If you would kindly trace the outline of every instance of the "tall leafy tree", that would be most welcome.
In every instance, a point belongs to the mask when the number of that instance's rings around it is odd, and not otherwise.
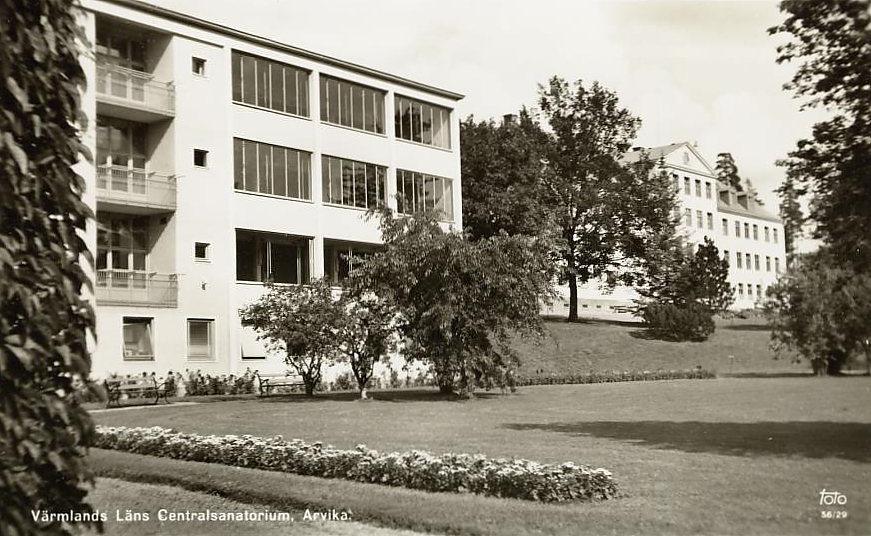
[[[620,107],[616,94],[595,82],[587,88],[580,79],[573,85],[558,77],[553,77],[548,84],[539,88],[539,103],[551,137],[548,159],[549,173],[545,174],[546,195],[563,240],[560,277],[569,287],[569,322],[578,319],[578,284],[602,278],[608,286],[620,283],[635,285],[644,274],[663,240],[670,240],[674,229],[674,193],[665,175],[654,172],[655,163],[646,158],[625,167],[620,160],[629,149],[641,122],[627,110]]]
[[[476,122],[472,115],[460,123],[461,141],[463,197],[463,222],[472,239],[494,236],[503,230],[510,235],[518,234],[535,235],[548,229],[548,207],[542,191],[547,170],[546,163],[548,138],[538,123],[525,108],[516,116],[511,116],[500,125],[492,120]]]
[[[718,179],[721,183],[730,186],[738,191],[743,191],[742,180],[738,172],[737,166],[731,153],[724,152],[717,155],[716,168]]]
[[[799,200],[804,193],[804,191],[796,186],[795,180],[788,175],[786,179],[776,190],[781,200],[779,206],[779,214],[784,226],[784,240],[785,250],[787,257],[787,261],[791,266],[796,250],[796,243],[803,235],[804,217]]]
[[[552,295],[553,264],[550,257],[552,246],[545,238],[505,234],[473,241],[460,233],[444,231],[433,213],[421,213],[412,217],[396,218],[386,209],[379,214],[385,249],[367,258],[353,274],[362,287],[395,304],[400,315],[399,328],[402,339],[401,351],[407,360],[428,363],[442,392],[471,396],[476,388],[498,382],[517,366],[518,356],[508,343],[513,332],[538,337],[544,333],[540,312],[541,304]]]
[[[337,332],[339,356],[348,362],[357,383],[361,399],[367,399],[367,390],[374,371],[375,364],[388,358],[389,354],[396,350],[398,341],[397,334],[398,315],[395,307],[391,302],[363,288],[352,286],[343,297],[344,316]],[[352,285],[360,280],[352,278]]]
[[[263,340],[270,351],[285,354],[285,360],[290,369],[302,377],[306,394],[312,397],[322,376],[322,367],[336,359],[341,341],[339,334],[345,319],[345,312],[342,300],[334,296],[330,281],[318,278],[307,285],[270,285],[266,293],[257,300],[240,309],[239,314],[243,326],[249,326],[258,332],[258,339]]]
[[[679,284],[681,286],[680,293],[686,301],[695,301],[704,305],[714,314],[725,313],[734,301],[734,291],[728,281],[729,269],[729,264],[727,260],[722,258],[718,249],[710,238],[705,237],[704,241],[685,265],[684,274]]]
[[[86,182],[72,170],[82,155],[91,158],[81,139],[81,93],[86,77],[79,63],[79,51],[86,41],[83,31],[77,24],[76,5],[65,0],[1,0],[0,5],[0,149],[0,367],[0,535],[68,535],[75,521],[69,524],[32,517],[31,511],[80,512],[94,520],[92,508],[84,502],[87,491],[83,484],[93,482],[83,457],[93,438],[93,422],[76,399],[76,380],[87,380],[90,368],[87,340],[94,327],[93,309],[81,293],[93,285],[82,264],[93,260],[82,237],[92,212],[81,199]]]
[[[798,190],[806,190],[810,197],[808,221],[813,224],[813,236],[822,240],[829,247],[832,260],[862,273],[871,270],[871,187],[871,50],[871,0],[822,0],[814,2],[786,0],[780,3],[780,9],[786,16],[784,22],[768,30],[772,34],[783,34],[790,40],[778,47],[778,63],[797,62],[795,77],[784,87],[805,100],[803,108],[823,106],[835,112],[833,117],[814,126],[811,138],[800,140],[786,159],[780,162]]]

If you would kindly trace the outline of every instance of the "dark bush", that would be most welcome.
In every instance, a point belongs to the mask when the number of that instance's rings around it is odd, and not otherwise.
[[[652,302],[645,305],[642,309],[642,315],[647,328],[655,337],[668,340],[683,341],[702,341],[707,339],[715,330],[712,312],[707,306],[694,302],[678,305],[670,303]]]

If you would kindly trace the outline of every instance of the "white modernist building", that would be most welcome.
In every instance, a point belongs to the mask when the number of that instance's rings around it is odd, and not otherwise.
[[[681,216],[681,224],[678,230],[686,239],[689,244],[698,245],[707,237],[712,239],[722,255],[729,263],[729,282],[735,290],[735,301],[732,308],[736,310],[753,308],[786,267],[786,259],[782,221],[765,209],[753,191],[739,191],[719,182],[715,171],[692,143],[682,142],[659,147],[633,149],[624,156],[624,162],[637,161],[645,151],[649,158],[660,163],[659,169],[668,173],[678,194],[678,210]],[[619,287],[610,292],[603,292],[598,283],[591,283],[579,288],[579,314],[609,314],[631,304],[639,296],[632,289]],[[567,290],[563,300],[546,312],[563,315],[567,310]]]
[[[94,375],[197,370],[207,373],[233,373],[250,368],[273,373],[286,369],[280,356],[268,356],[252,331],[240,325],[238,309],[263,294],[265,280],[294,285],[322,275],[337,281],[346,276],[350,256],[378,247],[381,237],[375,221],[365,220],[366,209],[382,203],[406,214],[420,207],[440,208],[445,215],[445,225],[461,228],[459,124],[454,108],[462,95],[253,35],[134,0],[85,0],[84,23],[94,50],[81,59],[90,82],[83,106],[91,119],[85,138],[95,156],[94,166],[82,169],[98,222],[90,234],[96,257],[97,344],[93,356]]]

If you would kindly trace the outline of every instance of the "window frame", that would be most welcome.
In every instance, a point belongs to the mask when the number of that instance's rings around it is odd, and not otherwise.
[[[204,149],[194,148],[193,151],[193,164],[195,168],[204,169],[209,169],[209,151]],[[198,156],[202,158],[202,164],[197,164]]]
[[[207,67],[208,61],[204,58],[192,55],[191,58],[191,66],[192,74],[199,77],[206,78],[208,77]],[[201,72],[197,71],[197,66],[201,67]]]
[[[447,151],[453,151],[454,141],[451,133],[454,109],[441,105],[397,93],[394,93],[394,136],[396,140]],[[426,106],[430,113],[430,144],[424,141],[423,119],[422,114]],[[403,101],[409,101],[409,123],[410,137],[405,137],[406,120],[403,114]],[[444,145],[435,143],[436,124],[433,120],[435,110],[439,111],[440,118],[438,130],[440,134],[440,138],[445,141]],[[420,139],[415,139],[416,127],[419,123],[420,127]],[[443,112],[447,114],[446,120],[440,116]]]
[[[377,208],[379,203],[383,206],[387,206],[387,186],[388,166],[381,164],[356,160],[328,154],[321,154],[321,167],[322,205],[345,209],[366,210]],[[365,206],[357,205],[356,197],[359,192],[357,188],[357,171],[358,167],[362,168],[365,182],[362,191],[365,197]],[[372,206],[369,201],[369,171],[371,167],[374,172],[376,206]],[[341,202],[335,202],[333,187],[338,187]],[[350,164],[350,185],[346,184],[346,169]],[[344,201],[347,192],[352,200],[347,205]],[[337,167],[339,177],[332,177]]]
[[[410,216],[422,210],[427,210],[427,202],[428,185],[432,184],[434,197],[436,180],[441,184],[441,196],[438,200],[433,199],[433,209],[440,210],[439,221],[445,223],[453,223],[456,217],[455,212],[455,205],[453,197],[454,187],[454,179],[447,177],[405,169],[395,169],[395,181],[397,205],[397,213],[406,216]],[[403,194],[409,181],[411,183],[412,197],[411,201],[412,210],[408,211],[405,204],[409,202],[408,196]],[[420,207],[417,198],[420,193],[424,194],[423,207]],[[418,188],[419,184],[415,180],[419,175],[423,188]],[[438,202],[446,209],[439,209]],[[448,204],[450,204],[450,211],[446,210]]]
[[[321,123],[386,138],[386,101],[388,93],[386,90],[320,72],[318,76],[318,82],[321,98],[319,114]],[[329,114],[332,110],[329,86],[332,81],[337,84],[338,113],[336,117],[337,121],[332,121]],[[349,86],[349,118],[347,124],[343,123],[342,105],[343,107],[342,89],[343,85]],[[371,105],[373,109],[372,115],[373,129],[366,129],[366,104],[371,100],[367,98],[367,91],[372,93]],[[355,120],[355,105],[357,93],[355,89],[361,90],[359,103],[364,107],[360,117],[360,126],[354,126]],[[376,98],[380,93],[380,108]],[[377,113],[380,109],[381,114],[380,123]],[[377,130],[380,125],[381,131]]]
[[[296,282],[278,281],[271,281],[277,285],[285,285],[308,284],[311,279],[312,250],[310,242],[312,238],[310,237],[237,228],[235,239],[235,252],[236,258],[234,278],[237,283],[262,285],[269,282],[275,272],[273,268],[273,243],[282,246],[293,246],[296,250]],[[246,235],[254,239],[254,279],[239,279],[239,250],[240,238]],[[261,264],[265,258],[266,265]]]
[[[186,317],[186,361],[191,362],[213,362],[217,361],[217,354],[215,330],[216,318],[200,317]],[[191,354],[191,333],[190,331],[192,323],[205,323],[209,330],[208,335],[209,341],[208,340],[209,355]]]
[[[155,339],[154,330],[155,318],[142,316],[125,316],[122,316],[122,361],[127,362],[155,362]],[[150,347],[151,354],[140,354],[135,357],[128,356],[126,337],[124,333],[124,329],[128,324],[143,323],[147,325],[146,332],[149,339],[148,343]],[[136,321],[147,321],[145,322],[134,322]]]
[[[210,242],[206,242],[194,241],[194,259],[196,262],[211,263],[211,253],[212,245]],[[204,245],[204,256],[202,257],[197,256],[197,246]]]
[[[273,144],[245,138],[233,137],[233,166],[234,192],[257,195],[302,202],[313,203],[312,194],[313,181],[312,174],[312,165],[313,153],[305,150]],[[284,151],[284,195],[275,193],[275,147]],[[256,176],[249,181],[249,167],[247,161],[249,153],[248,147],[253,147],[253,153],[256,161],[252,169],[256,172]],[[298,197],[290,195],[290,176],[295,173]],[[290,159],[288,151],[296,154],[297,166],[294,171],[289,165]],[[269,148],[269,157],[268,162],[261,160],[260,155],[265,146]],[[263,184],[268,184],[270,191],[266,192],[260,190]],[[259,175],[264,169],[268,176],[263,180]],[[248,185],[253,181],[253,189],[248,189]],[[237,176],[241,171],[242,177]],[[301,196],[308,193],[308,197]],[[307,164],[302,161],[307,160]]]
[[[313,71],[291,64],[236,49],[231,49],[231,103],[311,121],[311,93],[310,88]],[[259,86],[261,72],[258,66],[258,62],[268,63],[269,89],[263,94],[271,104],[273,99],[273,65],[280,65],[282,69],[282,78],[283,110],[257,104],[258,98],[262,95]],[[253,68],[254,85],[253,98],[254,102],[246,102],[245,68],[242,58],[248,58],[254,62]],[[286,73],[289,68],[294,71],[295,92],[293,94],[297,112],[288,111],[288,78]],[[237,73],[240,79],[239,88],[239,99],[236,99],[236,79]],[[305,80],[301,83],[299,73],[305,74]],[[237,56],[239,59],[237,69]]]

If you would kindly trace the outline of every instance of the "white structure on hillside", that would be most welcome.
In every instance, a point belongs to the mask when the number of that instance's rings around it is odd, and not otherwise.
[[[376,222],[364,220],[365,210],[381,202],[404,213],[423,206],[443,209],[446,226],[462,227],[458,116],[453,110],[462,95],[284,44],[134,0],[85,0],[84,24],[94,49],[81,59],[90,83],[83,105],[91,120],[85,139],[96,158],[94,166],[83,171],[99,225],[89,234],[96,257],[97,346],[93,355],[94,374],[200,369],[205,373],[234,373],[250,367],[274,373],[285,369],[279,356],[268,357],[250,329],[241,328],[237,310],[263,293],[265,280],[290,285],[325,275],[337,281],[347,274],[348,256],[377,247],[381,240]],[[404,192],[405,206],[397,206],[396,192]]]
[[[706,236],[711,238],[729,264],[729,281],[735,290],[734,310],[753,308],[769,286],[776,281],[780,272],[786,268],[783,224],[779,218],[767,211],[752,191],[739,191],[719,182],[715,171],[691,143],[682,142],[648,149],[635,149],[624,156],[624,162],[637,161],[645,151],[649,158],[660,163],[659,169],[668,173],[678,194],[679,208],[682,220],[679,230],[691,244],[700,244]],[[601,315],[631,304],[639,296],[631,289],[619,287],[610,292],[603,292],[598,283],[591,283],[579,288],[579,314]],[[568,290],[562,293],[564,299],[547,312],[562,315],[567,311]]]

